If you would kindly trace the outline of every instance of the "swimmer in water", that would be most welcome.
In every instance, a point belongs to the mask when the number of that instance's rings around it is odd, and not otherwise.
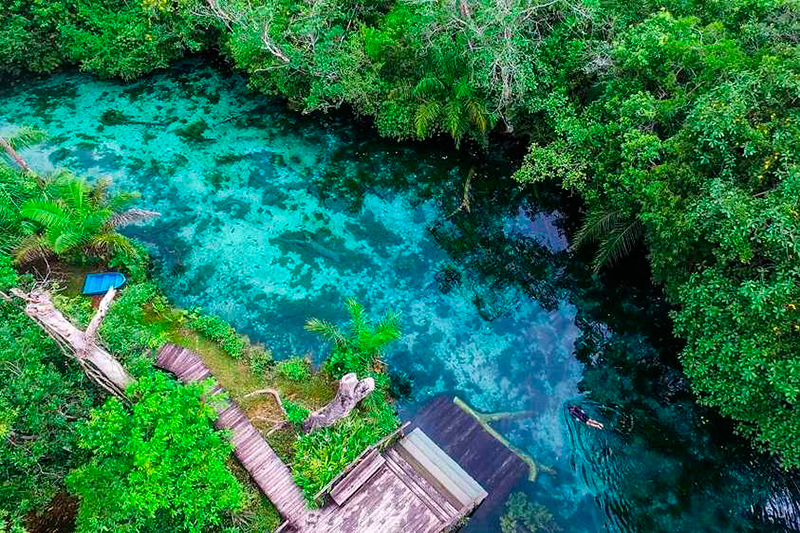
[[[569,406],[568,409],[569,413],[577,420],[587,425],[596,429],[603,430],[605,425],[591,418],[581,409],[575,406]]]

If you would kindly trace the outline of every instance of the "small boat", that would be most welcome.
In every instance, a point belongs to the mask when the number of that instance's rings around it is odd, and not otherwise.
[[[96,295],[105,294],[112,286],[116,289],[120,288],[126,282],[126,278],[124,274],[117,272],[108,272],[104,273],[91,273],[86,276],[82,293],[85,295]]]

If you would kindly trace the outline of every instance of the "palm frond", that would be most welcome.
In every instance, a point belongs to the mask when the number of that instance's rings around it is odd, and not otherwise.
[[[457,99],[470,99],[473,95],[473,90],[469,82],[469,80],[465,75],[456,81],[453,87],[453,93]]]
[[[419,80],[412,91],[415,96],[427,96],[435,94],[440,91],[444,91],[445,87],[443,83],[438,78],[430,76],[428,76]]]
[[[437,102],[426,102],[418,107],[415,117],[415,124],[418,137],[423,138],[429,134],[432,126],[440,114],[441,108]]]
[[[43,142],[47,137],[47,133],[43,130],[29,126],[25,126],[18,129],[11,137],[6,137],[6,141],[11,145],[14,150],[20,150]]]
[[[38,259],[48,257],[53,255],[50,245],[42,235],[33,234],[27,237],[17,244],[13,250],[13,255],[14,259],[17,263],[22,264]]]
[[[118,212],[122,210],[132,202],[142,196],[137,192],[125,192],[121,193],[115,194],[105,199],[105,205],[114,212]]]
[[[463,112],[460,104],[458,100],[449,100],[445,106],[444,111],[444,117],[446,125],[451,136],[456,142],[456,146],[460,145],[460,140],[463,135],[465,127]]]
[[[107,224],[110,228],[118,228],[137,223],[146,222],[161,215],[159,212],[134,208],[119,213],[113,214],[108,221]]]
[[[309,318],[304,327],[305,330],[311,333],[317,334],[327,340],[335,342],[337,344],[346,344],[346,340],[336,326],[326,321],[315,318]]]
[[[24,218],[26,218],[38,223],[46,228],[57,228],[66,227],[70,222],[70,218],[61,205],[54,201],[33,199],[26,202],[21,206],[20,215]]]
[[[350,316],[350,327],[353,338],[359,338],[364,334],[369,332],[369,322],[364,307],[358,301],[353,298],[349,298],[345,300],[345,305]]]
[[[111,185],[111,179],[107,177],[102,177],[95,181],[90,187],[89,196],[92,202],[96,205],[104,203],[108,196],[108,191]]]
[[[476,100],[471,99],[466,102],[466,108],[471,121],[478,129],[482,134],[486,134],[489,128],[490,118],[489,112],[486,110],[485,106]]]
[[[393,311],[389,311],[383,319],[380,320],[376,326],[374,334],[375,340],[379,347],[381,347],[392,341],[397,340],[401,337],[400,318],[400,313]]]
[[[76,210],[81,210],[89,204],[89,195],[91,192],[91,188],[87,182],[80,178],[62,178],[56,185],[59,197],[64,200],[67,205]]]
[[[389,91],[388,98],[392,100],[406,100],[410,99],[413,93],[413,88],[410,83],[404,81]]]
[[[602,241],[594,258],[593,263],[593,269],[596,274],[604,266],[610,265],[615,263],[630,253],[643,233],[643,227],[641,223],[637,218],[632,221],[615,226]]]
[[[130,239],[118,233],[111,231],[112,232],[101,233],[94,235],[87,241],[85,246],[89,251],[105,255],[110,255],[116,253],[125,254],[131,256],[135,255],[137,251]]]
[[[575,235],[573,242],[570,248],[573,251],[588,242],[597,241],[602,239],[619,224],[624,215],[621,211],[617,210],[600,207],[590,209],[585,218],[581,227]]]
[[[63,232],[52,233],[48,232],[48,240],[54,253],[58,255],[62,254],[75,248],[82,244],[87,240],[87,236],[79,231],[61,231]]]

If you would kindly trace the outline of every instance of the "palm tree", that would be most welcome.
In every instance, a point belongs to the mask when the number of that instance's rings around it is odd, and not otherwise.
[[[612,264],[629,254],[643,233],[643,227],[638,218],[629,216],[620,210],[599,207],[590,209],[581,227],[575,236],[571,249],[574,250],[590,241],[599,241],[599,246],[593,260],[593,270],[596,274],[601,268]]]
[[[39,197],[28,200],[21,205],[19,213],[26,223],[28,235],[12,250],[16,261],[22,263],[39,258],[78,252],[91,256],[108,257],[116,253],[135,255],[136,251],[131,241],[116,231],[119,227],[148,220],[159,215],[155,212],[139,209],[123,209],[139,195],[130,193],[109,194],[110,179],[101,179],[92,184],[67,172],[60,172],[48,181]]]
[[[414,96],[421,102],[418,106],[415,115],[416,134],[421,138],[425,137],[431,133],[437,122],[443,123],[446,130],[452,137],[458,147],[464,135],[468,133],[470,126],[474,126],[482,137],[486,134],[491,124],[493,119],[481,99],[477,98],[467,76],[463,76],[454,80],[450,85],[449,89],[442,80],[434,76],[427,76],[419,81],[412,91]]]
[[[342,374],[352,371],[367,370],[377,363],[384,348],[390,343],[400,338],[399,314],[390,310],[374,327],[369,319],[363,306],[354,299],[350,298],[344,302],[350,316],[350,323],[348,329],[343,331],[329,322],[315,318],[309,319],[305,325],[305,330],[319,335],[325,339],[334,343],[334,350],[327,364],[339,367],[336,374]]]

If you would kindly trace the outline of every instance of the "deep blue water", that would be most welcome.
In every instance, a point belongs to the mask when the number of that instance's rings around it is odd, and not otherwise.
[[[516,161],[502,148],[475,154],[454,151],[446,141],[409,145],[378,139],[374,131],[348,117],[297,115],[276,101],[251,93],[242,77],[202,64],[188,63],[128,85],[71,73],[17,83],[0,92],[0,130],[30,123],[50,131],[50,142],[24,154],[41,171],[63,165],[88,176],[110,176],[118,188],[141,191],[140,205],[163,213],[153,223],[131,231],[154,255],[159,283],[176,304],[218,314],[273,350],[277,359],[310,352],[318,361],[326,348],[302,328],[307,317],[344,320],[343,299],[352,295],[376,317],[389,308],[402,312],[404,338],[386,355],[390,368],[413,376],[413,396],[399,405],[406,417],[435,393],[455,392],[481,412],[531,410],[529,417],[494,424],[506,439],[555,471],[518,488],[549,510],[562,531],[766,531],[765,513],[789,502],[797,487],[769,459],[752,454],[714,414],[699,410],[673,362],[679,345],[668,335],[667,306],[646,283],[646,264],[633,260],[603,279],[593,278],[581,260],[569,253],[565,228],[575,222],[561,214],[566,200],[549,190],[521,191],[509,176]],[[578,404],[607,426],[601,433],[576,422],[565,413],[567,404]],[[465,531],[500,531],[498,516],[469,524]],[[462,202],[469,175],[468,208]]]

